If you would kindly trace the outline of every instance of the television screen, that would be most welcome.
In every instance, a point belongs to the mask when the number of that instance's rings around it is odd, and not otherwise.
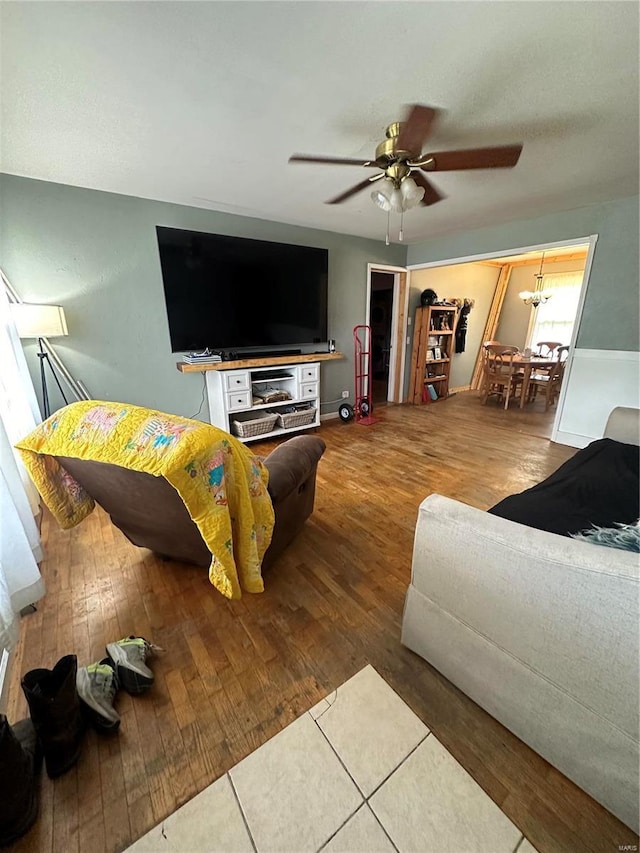
[[[279,348],[294,345],[319,343],[327,340],[327,284],[328,250],[156,226],[172,352],[212,349],[220,350],[264,347]]]

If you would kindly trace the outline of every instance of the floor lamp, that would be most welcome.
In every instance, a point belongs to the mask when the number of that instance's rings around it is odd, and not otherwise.
[[[69,404],[53,364],[48,353],[44,348],[42,339],[69,335],[64,312],[62,306],[50,305],[41,305],[21,303],[11,305],[13,317],[20,339],[34,338],[38,340],[38,350],[37,355],[40,362],[40,371],[44,419],[48,418],[51,414],[46,377],[46,364],[55,381],[65,404]]]

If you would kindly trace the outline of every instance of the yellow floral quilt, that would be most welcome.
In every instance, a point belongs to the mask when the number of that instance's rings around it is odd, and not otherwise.
[[[65,456],[114,464],[167,479],[179,494],[212,554],[209,576],[211,582],[226,598],[241,598],[241,590],[257,593],[264,590],[260,564],[272,537],[274,521],[272,502],[267,490],[268,470],[241,442],[222,430],[201,422],[127,404],[96,401],[80,401],[59,410],[16,445],[28,470],[46,505],[63,528],[74,527],[94,509],[94,501],[53,457]]]

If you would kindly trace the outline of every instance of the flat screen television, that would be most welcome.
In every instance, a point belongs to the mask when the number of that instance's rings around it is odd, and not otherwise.
[[[254,348],[287,349],[297,345],[320,343],[327,340],[327,289],[328,251],[322,249],[156,226],[172,352],[199,351],[204,349],[241,351]]]

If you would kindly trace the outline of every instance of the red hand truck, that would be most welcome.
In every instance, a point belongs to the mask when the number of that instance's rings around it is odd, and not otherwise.
[[[371,415],[373,408],[371,397],[371,326],[362,324],[354,326],[353,333],[354,337],[355,377],[355,408],[344,402],[339,408],[339,416],[344,421],[349,421],[355,417],[356,422],[362,425],[372,425],[378,420]]]

